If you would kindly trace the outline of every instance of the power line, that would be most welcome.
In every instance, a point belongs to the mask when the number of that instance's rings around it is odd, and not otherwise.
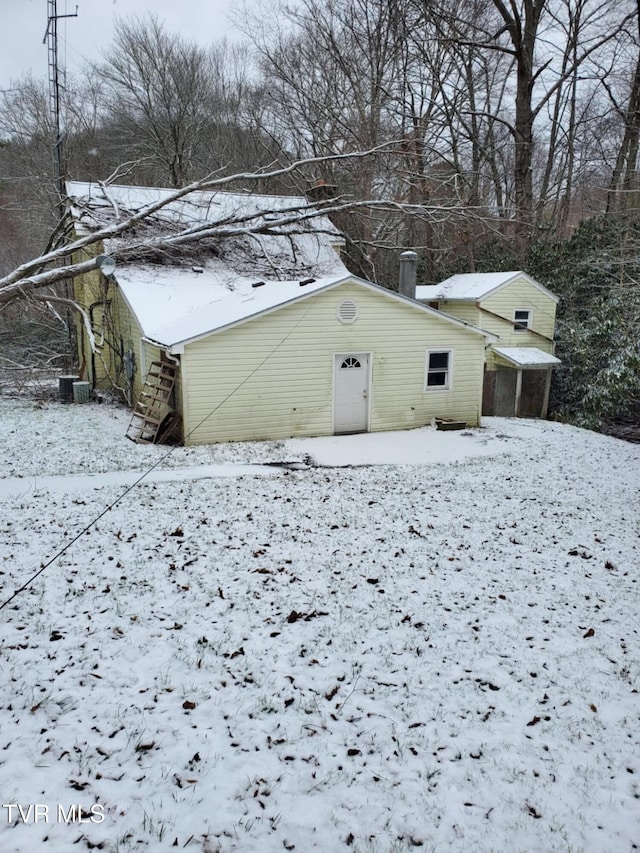
[[[198,423],[183,437],[182,444],[173,447],[145,471],[141,475],[136,481],[128,486],[111,504],[106,507],[29,578],[22,586],[15,590],[11,596],[0,604],[0,611],[9,605],[19,594],[25,590],[51,565],[69,550],[73,544],[96,525],[98,521],[117,505],[145,479],[153,471],[174,453],[180,446],[184,446],[185,441],[220,409],[234,394],[248,382],[289,338],[299,326],[311,309],[311,304],[287,333],[278,343],[246,377],[236,386]]]

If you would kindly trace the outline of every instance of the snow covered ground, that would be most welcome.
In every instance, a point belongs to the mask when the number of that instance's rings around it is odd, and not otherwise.
[[[102,851],[340,851],[629,851],[640,848],[640,639],[639,594],[640,446],[558,424],[490,419],[484,428],[444,434],[427,429],[401,433],[180,449],[136,446],[123,437],[129,415],[111,406],[46,404],[0,399],[2,431],[0,585],[4,600],[99,515],[100,519],[0,613],[0,851]],[[129,490],[125,473],[158,464],[148,479]],[[301,462],[285,468],[264,463]]]

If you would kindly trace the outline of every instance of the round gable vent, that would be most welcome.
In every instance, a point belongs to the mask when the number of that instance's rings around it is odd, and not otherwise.
[[[337,317],[341,323],[348,324],[354,323],[358,316],[358,305],[354,300],[346,299],[339,304],[336,311]]]

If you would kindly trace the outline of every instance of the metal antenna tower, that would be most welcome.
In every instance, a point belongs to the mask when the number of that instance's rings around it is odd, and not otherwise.
[[[54,182],[62,206],[65,193],[65,172],[64,149],[65,132],[63,127],[62,110],[62,99],[64,86],[60,79],[65,75],[59,68],[58,49],[58,20],[78,16],[78,6],[74,14],[65,14],[59,15],[57,11],[57,0],[47,0],[48,23],[42,44],[47,43],[50,102],[50,106],[55,136],[53,146]]]

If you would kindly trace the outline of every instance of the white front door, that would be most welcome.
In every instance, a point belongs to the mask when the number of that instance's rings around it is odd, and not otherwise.
[[[346,353],[336,355],[334,363],[334,433],[349,433],[366,432],[368,428],[369,398],[370,366],[370,353]]]

